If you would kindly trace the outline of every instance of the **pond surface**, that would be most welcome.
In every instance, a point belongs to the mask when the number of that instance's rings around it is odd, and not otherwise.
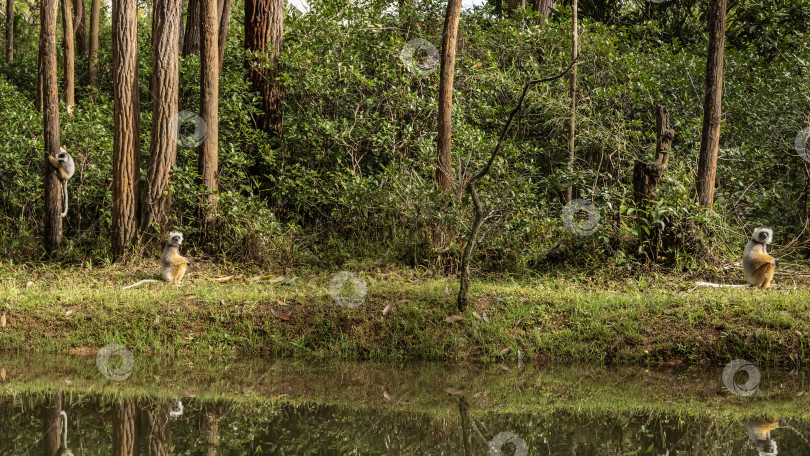
[[[461,367],[432,364],[387,365],[337,362],[306,363],[287,360],[236,360],[228,358],[185,360],[135,359],[105,368],[93,357],[28,358],[2,354],[0,364],[0,455],[55,455],[65,443],[74,455],[626,455],[631,454],[678,455],[810,455],[810,390],[804,372],[760,371],[752,365],[735,365],[739,375],[723,377],[724,367],[693,369],[682,367],[605,369],[600,367],[476,366]]]

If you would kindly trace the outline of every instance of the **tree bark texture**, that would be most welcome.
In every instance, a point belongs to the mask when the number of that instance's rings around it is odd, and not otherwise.
[[[450,190],[453,184],[451,155],[452,125],[452,101],[456,50],[460,12],[462,4],[462,0],[448,0],[442,41],[441,64],[438,100],[438,116],[437,161],[435,173],[435,182],[438,188],[444,190]]]
[[[183,41],[183,56],[194,55],[199,55],[200,49],[200,28],[201,24],[200,19],[200,7],[202,0],[189,0],[188,5],[188,11],[185,34]]]
[[[44,151],[46,155],[44,159],[44,187],[45,225],[44,238],[46,251],[50,254],[62,243],[63,232],[61,215],[62,209],[62,188],[61,183],[55,171],[49,162],[47,155],[56,156],[59,152],[61,144],[60,139],[60,131],[57,76],[56,27],[58,4],[57,0],[43,0],[41,5],[40,74],[42,99]]]
[[[261,93],[262,114],[258,120],[258,127],[266,131],[278,134],[282,134],[283,122],[283,105],[284,91],[278,79],[281,69],[280,54],[283,50],[284,13],[283,8],[284,0],[245,0],[245,50],[262,54],[270,53],[270,68],[265,68],[262,63],[263,59],[249,59],[246,63],[247,75],[254,91]]]
[[[722,110],[722,90],[724,59],[724,42],[727,0],[711,0],[709,14],[709,43],[706,72],[704,106],[702,130],[696,185],[700,206],[711,207],[714,201],[715,184]]]
[[[14,40],[14,5],[13,0],[7,0],[6,7],[6,58],[7,62],[13,62]]]
[[[123,399],[121,403],[115,411],[113,418],[113,456],[136,456],[139,454],[137,442],[137,436],[136,415],[137,411],[133,399]]]
[[[64,87],[65,93],[65,97],[64,101],[66,105],[68,114],[72,114],[73,108],[75,104],[75,63],[74,40],[74,35],[71,0],[62,0],[62,13],[64,41],[64,73],[65,83]]]
[[[552,8],[556,6],[555,0],[535,0],[534,5],[534,10],[539,12],[545,17],[549,16]]]
[[[162,233],[167,229],[171,211],[172,197],[170,193],[170,172],[175,163],[177,146],[179,73],[178,64],[179,59],[178,38],[180,34],[180,23],[182,0],[156,0],[153,7],[152,62],[152,131],[146,179],[141,208],[140,231],[145,233],[154,227],[157,233]]]
[[[89,84],[94,87],[97,87],[98,67],[98,49],[99,31],[100,9],[100,0],[92,0],[91,9],[89,47],[89,67],[88,74]]]
[[[220,75],[222,69],[227,39],[227,35],[229,27],[231,6],[232,6],[232,0],[223,0],[223,7],[221,11],[219,22],[219,41],[218,45],[219,51],[218,55],[219,71]]]
[[[211,226],[216,218],[216,200],[218,188],[218,114],[219,80],[217,18],[217,0],[200,0],[201,26],[201,46],[200,50],[201,68],[201,78],[200,113],[203,120],[206,124],[206,134],[202,142],[199,153],[199,171],[203,185],[208,190],[203,203],[203,212],[206,227]]]
[[[577,65],[575,64],[572,70],[570,82],[571,114],[569,129],[568,162],[572,169],[575,161],[576,131],[577,88]],[[576,62],[578,58],[579,54],[578,21],[578,4],[577,0],[572,0],[572,61]],[[566,203],[570,202],[573,197],[573,188],[569,186],[566,191],[565,197]]]
[[[112,8],[113,56],[114,130],[113,177],[112,244],[114,257],[121,257],[135,238],[138,228],[139,137],[140,129],[139,116],[137,42],[137,0],[113,0]]]
[[[86,8],[84,0],[73,0],[74,21],[76,48],[76,53],[79,55],[84,55],[88,52],[87,29]]]

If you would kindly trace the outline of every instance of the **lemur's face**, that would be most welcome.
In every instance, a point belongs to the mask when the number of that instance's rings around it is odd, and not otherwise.
[[[753,235],[753,239],[758,242],[765,244],[771,243],[772,239],[772,230],[765,228],[756,228]]]
[[[69,155],[65,152],[64,151],[57,154],[56,158],[58,162],[63,164],[67,162],[69,159]]]
[[[169,233],[168,240],[170,245],[180,246],[183,240],[183,236],[181,232],[175,231],[173,231]]]

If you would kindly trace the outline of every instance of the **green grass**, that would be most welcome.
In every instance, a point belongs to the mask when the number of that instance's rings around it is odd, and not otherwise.
[[[519,347],[531,362],[581,362],[610,364],[707,363],[742,358],[762,364],[810,363],[810,291],[800,284],[774,289],[691,289],[691,283],[666,278],[599,280],[581,277],[497,278],[472,282],[472,305],[455,324],[444,321],[455,313],[456,278],[427,275],[413,270],[380,270],[359,272],[369,287],[364,303],[354,310],[335,304],[327,289],[333,273],[305,273],[292,285],[277,285],[266,281],[217,283],[209,279],[225,272],[208,265],[197,265],[183,287],[154,282],[128,291],[120,288],[154,274],[143,266],[64,269],[0,266],[0,313],[7,313],[7,327],[0,329],[0,349],[44,353],[92,353],[107,343],[118,342],[138,354],[237,354],[395,361],[408,359],[499,362],[501,349],[512,347],[508,358],[513,359]],[[381,310],[390,302],[395,303],[390,315],[382,316]],[[289,315],[289,321],[274,315]]]

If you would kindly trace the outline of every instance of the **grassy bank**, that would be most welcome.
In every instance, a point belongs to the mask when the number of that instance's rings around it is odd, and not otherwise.
[[[339,306],[328,293],[332,273],[299,273],[293,284],[276,284],[277,273],[264,276],[216,269],[208,265],[196,265],[183,287],[154,282],[126,291],[121,287],[154,276],[154,264],[62,270],[3,266],[0,270],[0,313],[6,313],[6,326],[0,329],[1,350],[49,353],[92,353],[105,344],[118,342],[137,354],[254,354],[308,358],[336,358],[390,361],[412,359],[514,363],[519,345],[527,362],[597,362],[606,364],[707,363],[742,358],[762,364],[810,363],[810,291],[802,285],[786,285],[774,290],[736,289],[691,289],[692,280],[680,282],[666,278],[600,281],[579,277],[508,280],[504,278],[472,282],[473,306],[456,322],[447,322],[448,316],[455,315],[456,280],[407,270],[360,272],[368,291],[359,308]],[[222,275],[235,277],[219,283],[211,279]],[[380,312],[391,302],[394,306],[387,316]]]

